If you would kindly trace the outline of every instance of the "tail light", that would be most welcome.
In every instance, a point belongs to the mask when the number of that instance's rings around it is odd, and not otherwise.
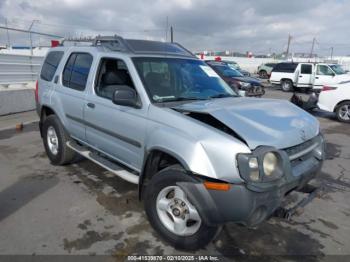
[[[39,103],[38,86],[38,81],[36,81],[35,94],[35,99],[36,103]]]
[[[337,89],[337,87],[325,86],[323,86],[322,91],[329,91]]]

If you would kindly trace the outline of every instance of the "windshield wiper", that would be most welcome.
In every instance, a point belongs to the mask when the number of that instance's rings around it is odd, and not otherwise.
[[[219,94],[211,96],[210,95],[209,99],[219,98],[234,97],[238,97],[236,95],[222,94]]]
[[[160,99],[156,102],[175,102],[180,101],[195,100],[207,100],[206,98],[190,97],[173,97],[175,98],[170,98]]]

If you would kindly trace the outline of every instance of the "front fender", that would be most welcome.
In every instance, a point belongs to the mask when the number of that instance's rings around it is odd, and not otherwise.
[[[186,135],[178,130],[171,128],[167,128],[164,127],[160,128],[156,128],[148,138],[145,145],[146,155],[150,152],[154,150],[158,150],[166,153],[172,156],[178,160],[187,171],[209,177],[216,178],[216,174],[212,164],[203,146],[200,142],[195,139],[191,137]]]

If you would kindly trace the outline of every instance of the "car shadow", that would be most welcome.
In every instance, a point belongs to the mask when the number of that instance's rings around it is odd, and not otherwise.
[[[35,198],[47,191],[51,188],[58,184],[59,180],[57,177],[51,176],[50,177],[43,175],[34,175],[18,180],[17,182],[1,191],[0,194],[0,221],[1,221],[15,212],[27,204]]]

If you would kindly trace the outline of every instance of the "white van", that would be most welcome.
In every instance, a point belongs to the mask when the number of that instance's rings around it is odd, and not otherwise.
[[[350,74],[347,74],[340,65],[336,64],[314,63],[302,63],[288,62],[284,62],[276,65],[272,71],[270,78],[270,83],[278,85],[281,85],[282,90],[286,92],[292,91],[294,87],[302,88],[306,88],[321,89],[325,85],[338,84],[345,81],[350,81]]]

